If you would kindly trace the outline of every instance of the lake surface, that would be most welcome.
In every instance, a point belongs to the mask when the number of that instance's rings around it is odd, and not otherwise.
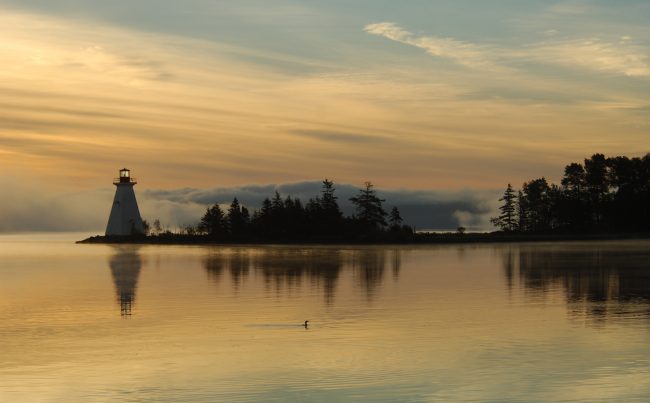
[[[471,402],[650,402],[650,241],[376,247],[200,246],[137,246],[75,245],[85,234],[50,236],[0,236],[0,402],[181,402]]]

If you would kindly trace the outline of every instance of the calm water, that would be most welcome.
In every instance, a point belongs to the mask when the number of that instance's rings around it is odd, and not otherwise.
[[[69,241],[82,236],[61,236],[0,236],[0,402],[109,402],[140,401],[247,402],[300,401],[317,402],[463,402],[467,401],[520,402],[650,402],[650,241],[402,247],[212,247],[75,245]],[[308,318],[309,328],[299,325]]]

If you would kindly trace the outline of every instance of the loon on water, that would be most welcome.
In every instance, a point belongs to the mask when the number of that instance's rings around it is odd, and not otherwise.
[[[308,325],[309,320],[305,320],[304,325],[305,329],[306,327],[307,329]]]

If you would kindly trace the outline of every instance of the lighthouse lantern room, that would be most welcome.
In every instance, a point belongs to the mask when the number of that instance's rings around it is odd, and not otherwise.
[[[130,174],[130,169],[124,168],[119,171],[119,177],[114,179],[112,183],[116,186],[116,190],[105,234],[108,236],[120,236],[139,235],[144,233],[144,229],[133,187],[138,182]]]

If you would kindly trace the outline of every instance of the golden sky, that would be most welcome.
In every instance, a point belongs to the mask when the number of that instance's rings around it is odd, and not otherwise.
[[[595,153],[641,155],[650,151],[650,29],[647,24],[650,8],[646,2],[552,1],[541,4],[413,1],[406,7],[384,1],[339,2],[280,0],[272,6],[263,1],[219,2],[196,0],[184,3],[142,0],[135,2],[8,0],[0,2],[0,157],[3,183],[28,181],[50,190],[110,187],[110,180],[123,165],[132,168],[144,189],[198,188],[296,182],[332,178],[339,183],[359,184],[369,179],[383,188],[431,190],[498,189],[543,175],[557,181],[564,165]]]

